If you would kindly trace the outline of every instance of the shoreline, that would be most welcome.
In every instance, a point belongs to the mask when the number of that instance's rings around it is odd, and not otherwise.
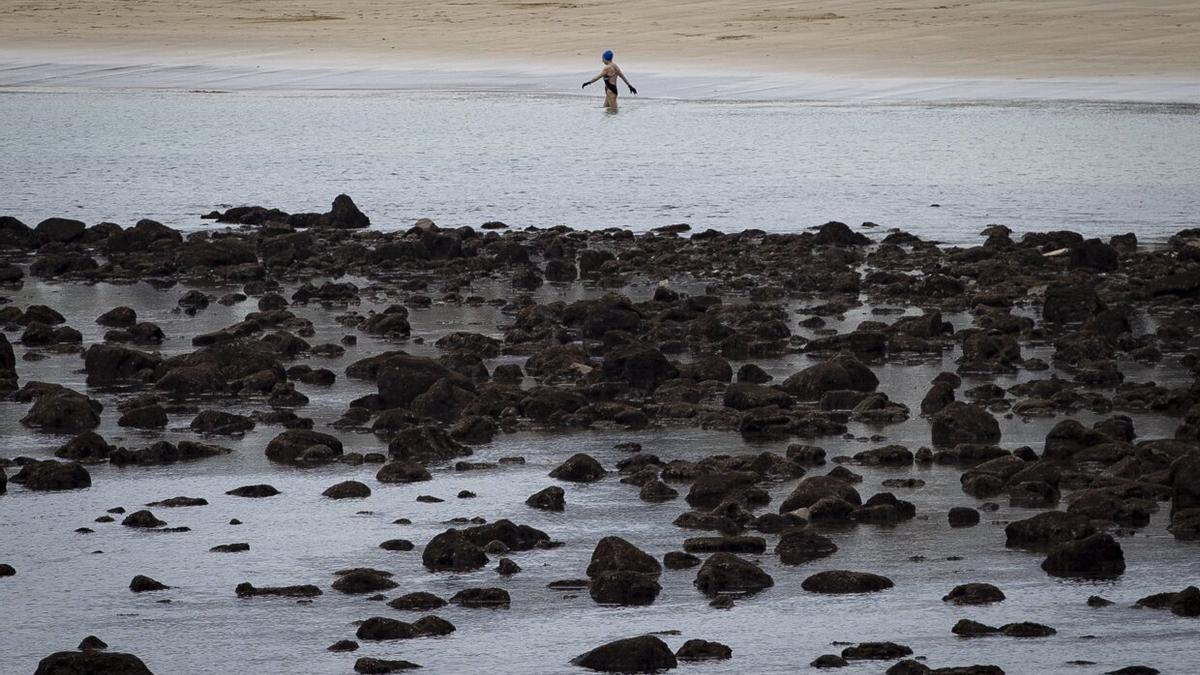
[[[581,72],[526,63],[486,67],[469,61],[441,60],[404,68],[374,66],[363,60],[308,60],[279,56],[204,55],[197,59],[162,55],[90,55],[83,52],[0,50],[0,92],[94,90],[240,92],[433,92],[539,94],[561,96],[582,95],[576,83]],[[704,74],[660,62],[639,67],[636,80],[643,95],[628,99],[665,99],[687,101],[851,103],[890,102],[933,103],[1034,101],[1167,104],[1200,104],[1200,77],[1106,77],[1046,78],[962,77],[866,77],[814,72],[744,71],[730,70]]]

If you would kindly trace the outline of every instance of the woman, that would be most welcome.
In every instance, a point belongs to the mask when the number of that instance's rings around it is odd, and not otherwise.
[[[600,79],[604,80],[606,90],[605,107],[611,110],[616,110],[618,93],[617,82],[618,78],[624,81],[632,94],[637,94],[636,88],[630,83],[621,70],[613,61],[613,54],[612,50],[606,50],[602,56],[603,68],[597,76],[586,82],[581,86],[584,88]]]

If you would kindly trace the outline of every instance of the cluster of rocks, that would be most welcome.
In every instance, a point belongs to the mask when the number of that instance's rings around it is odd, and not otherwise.
[[[465,459],[500,434],[526,429],[697,427],[792,443],[784,453],[713,454],[696,461],[662,458],[637,446],[612,468],[583,453],[567,458],[549,477],[568,484],[617,479],[647,503],[684,499],[689,509],[673,523],[699,532],[659,560],[619,536],[602,537],[579,584],[597,604],[646,605],[656,601],[663,572],[698,567],[693,585],[718,608],[774,586],[774,579],[752,559],[770,548],[787,567],[837,555],[836,531],[850,526],[893,526],[918,517],[916,506],[893,492],[859,493],[854,466],[899,468],[935,464],[957,469],[965,496],[1047,511],[1006,525],[1007,545],[1045,556],[1040,568],[1054,577],[1111,578],[1126,571],[1120,532],[1145,527],[1162,503],[1170,501],[1170,532],[1180,540],[1200,538],[1200,365],[1193,338],[1200,295],[1200,230],[1183,230],[1164,246],[1141,247],[1133,234],[1100,241],[1069,232],[1030,233],[1019,239],[1003,226],[990,226],[980,247],[945,247],[896,230],[875,241],[839,222],[796,234],[696,232],[677,226],[638,235],[625,230],[511,229],[501,223],[446,229],[424,219],[405,231],[378,232],[348,196],[339,195],[327,213],[288,213],[267,207],[239,207],[205,216],[237,228],[184,234],[148,219],[128,228],[53,218],[32,227],[0,217],[0,252],[29,265],[0,265],[0,282],[153,280],[163,285],[242,285],[222,298],[191,289],[176,301],[184,313],[257,298],[257,309],[235,324],[190,337],[191,351],[168,357],[155,350],[168,336],[128,307],[111,308],[94,320],[107,329],[103,341],[87,346],[61,313],[42,305],[0,308],[0,322],[27,352],[79,354],[89,392],[37,381],[21,384],[14,345],[0,333],[0,394],[30,406],[20,423],[39,432],[69,435],[52,460],[21,457],[0,463],[0,494],[10,481],[30,490],[73,490],[92,485],[86,465],[142,466],[201,460],[231,452],[209,440],[279,426],[263,452],[275,464],[304,469],[332,464],[375,464],[380,485],[429,481],[441,470],[477,471],[499,466]],[[521,571],[505,554],[559,546],[545,531],[503,520],[456,524],[421,547],[421,564],[430,571],[470,572],[497,559],[502,576]],[[605,645],[574,660],[585,668],[631,672],[672,668],[679,659],[729,657],[725,646],[693,639],[674,653],[656,636],[643,636]],[[436,358],[397,348],[412,337],[420,309],[435,303],[464,306],[492,304],[511,320],[491,334],[457,331],[438,338]],[[880,445],[848,456],[827,457],[817,438],[837,439],[856,421],[881,431],[916,415],[928,420],[929,446]],[[158,441],[141,448],[114,447],[94,431],[109,411],[91,394],[119,389],[118,426],[159,431],[186,414],[197,440]],[[933,378],[916,411],[890,398],[879,368],[942,361],[957,352],[954,368]],[[331,386],[341,376],[368,386],[328,429],[315,430],[302,388]],[[871,572],[834,569],[807,576],[801,587],[812,594],[885,592],[894,582]],[[358,640],[443,635],[455,628],[434,615],[411,623],[376,616],[358,626]],[[1062,417],[1039,448],[1005,448],[998,418]],[[1169,386],[1126,380],[1121,362],[1157,363],[1176,358],[1193,382]],[[340,574],[332,588],[344,593],[376,593],[396,586],[387,573],[361,569]],[[305,361],[343,355],[358,333],[390,344],[336,372]],[[314,323],[291,309],[319,305],[348,331],[338,343],[318,343]],[[893,643],[863,643],[817,661],[907,657],[912,651]],[[539,302],[531,292],[546,284],[578,283],[609,291],[580,300]],[[1179,419],[1174,437],[1139,439],[1130,414],[1149,412]],[[462,607],[508,607],[513,600],[503,588],[464,589],[448,601]],[[963,619],[955,634],[1027,636],[1054,630],[1029,622],[993,627]],[[955,588],[945,599],[960,605],[1002,601],[1000,589],[981,583]],[[662,282],[642,301],[620,292],[636,279],[687,279],[702,291],[686,294]],[[323,592],[315,585],[258,587],[246,582],[236,595],[310,598]],[[1191,587],[1141,604],[1195,617],[1196,594]],[[528,497],[531,509],[566,511],[564,489],[553,484]],[[374,433],[387,452],[347,453],[339,433]],[[798,355],[809,362],[778,380],[753,361]],[[349,479],[324,490],[330,500],[370,498],[372,486]],[[826,327],[866,303],[881,310],[844,333]],[[412,592],[388,604],[426,612],[447,601]],[[906,659],[887,672],[998,672],[993,666],[936,670]],[[357,672],[393,672],[416,664],[363,658]],[[161,530],[166,524],[144,509],[124,518],[126,526]],[[512,288],[511,297],[490,299],[469,293],[482,280]],[[947,515],[954,528],[980,523],[978,510],[958,506]],[[229,400],[264,406],[270,411],[241,415],[220,410]],[[229,491],[237,497],[270,497],[279,492],[262,484]],[[774,507],[769,488],[795,481],[792,491]],[[1017,373],[1035,373],[1005,390],[993,380]],[[355,308],[383,296],[392,304],[364,314]],[[155,580],[138,576],[130,588],[164,590]],[[380,546],[397,553],[417,544],[397,538]],[[1101,418],[1089,427],[1070,417],[1081,410]],[[893,478],[888,487],[917,488],[921,480]],[[885,306],[917,309],[889,321]],[[966,314],[972,326],[958,329],[950,314]],[[339,279],[349,275],[368,280],[365,287]],[[213,548],[237,553],[243,542]]]

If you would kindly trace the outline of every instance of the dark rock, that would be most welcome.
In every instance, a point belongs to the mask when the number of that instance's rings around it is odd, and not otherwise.
[[[534,508],[547,511],[562,512],[565,508],[565,492],[561,487],[555,486],[551,486],[541,490],[527,498],[525,503]]]
[[[1097,533],[1080,539],[1060,544],[1051,549],[1046,559],[1042,564],[1042,569],[1052,576],[1094,578],[1110,578],[1121,575],[1125,570],[1125,563],[1122,548],[1109,534]]]
[[[417,669],[421,667],[417,664],[403,660],[393,660],[368,657],[359,657],[354,664],[354,671],[362,675],[385,675],[406,670]]]
[[[136,593],[165,590],[171,588],[149,577],[142,575],[137,575],[130,582],[129,588],[132,592]]]
[[[426,611],[443,607],[447,605],[447,602],[437,596],[427,592],[413,592],[390,600],[387,604],[394,609],[406,611]]]
[[[911,655],[913,652],[911,648],[891,642],[865,642],[843,649],[841,653],[842,657],[848,660],[893,660]]]
[[[449,599],[450,603],[466,608],[509,608],[511,600],[508,592],[500,588],[468,588],[458,592]]]
[[[1006,597],[1002,591],[994,585],[985,583],[970,583],[957,586],[941,599],[945,602],[951,602],[957,605],[973,605],[988,604],[1003,601]]]
[[[250,498],[264,498],[274,496],[281,493],[271,485],[263,484],[256,484],[239,487],[226,492],[227,495]]]
[[[796,528],[784,532],[775,548],[775,553],[779,555],[783,564],[790,565],[798,565],[829,556],[837,552],[838,548],[831,539],[802,528]]]
[[[23,465],[19,471],[10,478],[12,482],[23,485],[27,489],[37,491],[54,491],[71,490],[87,488],[91,486],[91,479],[89,473],[80,464],[73,462],[61,462],[53,460],[31,462]]]
[[[676,657],[665,643],[657,637],[649,635],[619,640],[605,644],[577,657],[570,663],[593,671],[624,673],[652,673],[672,669],[678,666]]]
[[[425,567],[432,571],[470,571],[484,567],[488,563],[488,559],[482,548],[473,543],[458,530],[450,529],[434,537],[426,546],[422,555],[422,561]]]
[[[752,563],[729,553],[714,553],[704,563],[698,572],[694,584],[701,592],[710,597],[725,593],[754,593],[773,586],[774,582],[770,575]]]
[[[603,478],[607,472],[597,460],[584,453],[577,453],[549,473],[550,477],[569,482],[594,482]]]
[[[882,591],[893,587],[893,582],[886,577],[870,573],[845,571],[841,570],[832,570],[814,574],[803,581],[802,588],[806,591],[829,594],[856,593],[865,593]]]
[[[370,487],[358,481],[343,481],[332,486],[326,489],[321,495],[331,499],[348,499],[353,498],[357,499],[369,497],[371,493]]]
[[[676,659],[687,661],[712,660],[723,660],[732,658],[732,649],[721,643],[697,639],[689,639],[675,653]]]
[[[874,391],[879,383],[878,379],[870,369],[852,356],[840,355],[827,361],[813,365],[787,378],[780,386],[783,390],[802,401],[817,401],[826,392],[835,390]]]
[[[41,659],[33,675],[153,675],[142,660],[132,654],[91,650],[73,652],[58,652]]]
[[[238,597],[268,597],[272,596],[283,597],[293,597],[308,598],[322,595],[322,591],[313,584],[273,587],[256,587],[248,582],[242,582],[235,587],[235,592]]]

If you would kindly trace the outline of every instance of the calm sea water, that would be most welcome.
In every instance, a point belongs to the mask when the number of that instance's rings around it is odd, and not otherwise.
[[[33,224],[50,215],[129,224],[145,216],[182,228],[204,227],[197,215],[223,206],[256,203],[294,211],[324,210],[338,192],[350,193],[380,228],[402,228],[425,216],[448,227],[501,220],[517,226],[629,227],[640,230],[682,221],[702,228],[794,231],[834,219],[854,224],[869,221],[949,242],[971,242],[988,223],[1005,223],[1018,230],[1068,228],[1098,236],[1133,231],[1145,240],[1161,240],[1180,229],[1200,225],[1200,106],[1061,102],[952,105],[687,102],[626,97],[619,115],[605,114],[596,99],[503,93],[469,94],[415,92],[193,93],[158,91],[69,91],[0,94],[0,212]]]
[[[566,485],[567,512],[553,515],[525,507],[526,496],[555,482],[545,474],[574,451],[590,452],[611,469],[625,455],[611,446],[632,439],[665,460],[725,453],[784,451],[786,442],[747,444],[737,434],[696,429],[503,435],[475,453],[479,462],[523,454],[528,464],[466,474],[436,467],[434,482],[391,487],[374,482],[374,468],[337,465],[303,472],[269,464],[262,450],[278,428],[260,427],[239,440],[219,441],[235,450],[228,456],[163,468],[93,466],[93,488],[71,493],[32,493],[14,485],[0,500],[0,560],[15,565],[18,576],[0,580],[2,673],[30,673],[40,658],[94,632],[115,648],[140,654],[156,673],[348,673],[356,655],[409,659],[433,673],[578,673],[568,659],[608,640],[653,631],[680,631],[665,638],[673,648],[692,637],[722,641],[734,648],[734,662],[681,668],[680,673],[802,673],[817,655],[841,650],[834,641],[892,640],[910,646],[933,666],[994,663],[1013,673],[1098,673],[1141,662],[1170,673],[1194,672],[1197,623],[1164,612],[1130,608],[1137,598],[1200,580],[1200,542],[1178,543],[1165,532],[1165,511],[1135,535],[1122,538],[1129,570],[1115,582],[1058,580],[1040,572],[1038,555],[1004,549],[1003,524],[1034,512],[1003,506],[976,528],[951,531],[944,519],[949,506],[980,503],[960,491],[957,471],[945,467],[892,469],[860,467],[864,499],[888,477],[921,477],[927,487],[894,491],[917,504],[919,519],[894,527],[864,526],[831,534],[841,550],[835,556],[799,567],[783,567],[773,554],[754,556],[775,578],[776,586],[727,610],[714,610],[693,586],[694,571],[665,571],[661,596],[649,607],[613,608],[545,588],[551,580],[582,577],[597,539],[620,534],[658,557],[697,533],[670,525],[687,508],[682,500],[650,505],[614,476],[593,485]],[[511,610],[442,609],[434,612],[456,624],[458,632],[443,638],[365,644],[355,655],[327,653],[325,646],[354,634],[353,622],[377,615],[413,620],[419,616],[330,590],[334,570],[361,565],[393,570],[401,585],[388,595],[424,590],[446,597],[465,587],[501,586],[513,596]],[[18,306],[48,302],[73,318],[88,344],[101,339],[102,329],[87,319],[116,304],[128,304],[168,333],[164,354],[190,351],[190,335],[236,322],[253,307],[214,305],[193,319],[170,309],[185,289],[156,290],[146,285],[28,285],[12,297]],[[423,545],[453,517],[478,516],[531,524],[567,544],[559,549],[512,554],[524,572],[504,580],[490,568],[467,574],[432,574],[420,567],[419,552],[387,553],[376,545],[401,536]],[[403,348],[432,356],[435,338],[460,327],[496,335],[505,318],[494,308],[434,307],[412,311],[413,332],[428,341]],[[127,508],[178,495],[205,497],[210,506],[153,510],[163,520],[193,529],[179,534],[143,532],[91,521],[116,505]],[[827,597],[804,592],[799,585],[810,573],[837,568],[878,572],[894,578],[897,587],[881,594]],[[916,410],[930,378],[953,365],[953,353],[924,362],[876,366],[882,390]],[[48,457],[63,438],[33,433],[17,424],[27,406],[4,401],[0,406],[2,454]],[[1059,634],[1047,639],[956,639],[949,629],[961,617],[993,624],[1029,620],[1054,626]],[[342,379],[332,388],[300,386],[313,402],[300,411],[323,429],[371,385]],[[84,388],[80,360],[72,354],[28,362],[17,345],[21,381],[48,380]],[[315,583],[327,592],[308,606],[285,599],[237,599],[233,587],[244,580],[257,585]],[[955,584],[987,581],[1002,587],[1009,600],[989,607],[955,608],[940,600]],[[100,432],[112,442],[137,447],[159,437],[116,427],[116,404],[126,393],[90,390],[107,406]],[[1005,447],[1039,446],[1055,419],[1001,420]],[[857,436],[878,432],[913,449],[929,441],[928,421],[916,419],[881,429],[852,425]],[[1174,357],[1156,367],[1121,364],[1130,380],[1179,384],[1183,376]],[[363,501],[333,502],[320,497],[322,489],[347,478],[365,481],[375,492]],[[316,324],[314,343],[336,340],[346,332],[325,311],[293,308]],[[1157,415],[1136,415],[1137,432],[1144,439],[1171,435],[1178,421]],[[262,501],[225,496],[232,487],[259,482],[275,484],[284,494]],[[389,346],[366,336],[343,357],[323,363],[340,374],[345,364]],[[134,574],[146,574],[174,587],[167,592],[133,595],[126,587]],[[758,362],[778,379],[808,364],[804,356]],[[831,437],[819,441],[832,455],[850,454],[877,444]],[[349,450],[379,451],[384,445],[372,436],[338,432]],[[171,415],[167,439],[189,438],[190,412]],[[543,288],[537,294],[541,302],[582,297],[592,291]],[[249,541],[247,554],[214,554],[210,546]],[[1085,598],[1099,593],[1118,603],[1107,609],[1088,609]],[[840,671],[857,675],[882,672],[884,665],[868,662]],[[864,309],[831,326],[843,330],[870,316]],[[261,402],[222,405],[238,413],[265,408]],[[792,489],[791,481],[771,489],[774,506]],[[420,493],[446,498],[442,505],[415,502]],[[648,298],[652,285],[630,288],[634,298]],[[454,499],[462,488],[477,492],[477,499]],[[504,288],[479,288],[481,295],[503,295]],[[390,524],[400,516],[412,519],[411,527]],[[1094,666],[1067,665],[1072,660],[1094,661]],[[964,328],[969,316],[951,319]],[[74,534],[83,525],[97,533]]]

